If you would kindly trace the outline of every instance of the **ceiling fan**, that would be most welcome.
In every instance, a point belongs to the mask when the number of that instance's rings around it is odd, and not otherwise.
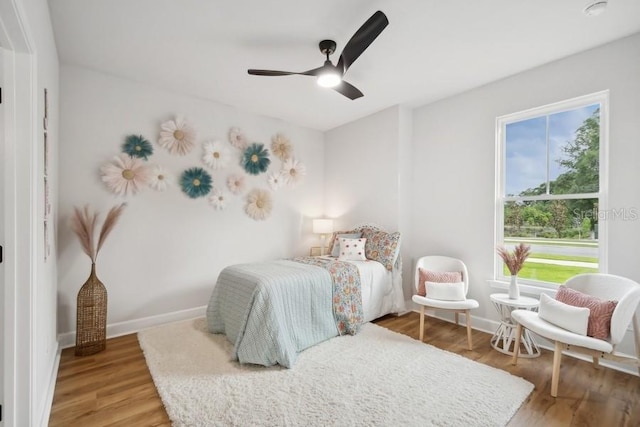
[[[388,24],[388,19],[383,12],[377,11],[358,29],[345,46],[335,67],[328,57],[335,52],[336,44],[334,40],[322,40],[319,44],[320,51],[327,56],[323,66],[303,72],[295,72],[253,69],[248,69],[248,74],[262,76],[273,76],[304,75],[317,77],[317,82],[320,86],[332,88],[338,92],[352,100],[362,97],[363,93],[355,87],[342,79],[347,70],[355,61],[379,35]]]

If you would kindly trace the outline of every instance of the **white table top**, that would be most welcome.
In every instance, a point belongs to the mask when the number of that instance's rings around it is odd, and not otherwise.
[[[531,308],[539,306],[539,300],[534,298],[521,296],[517,299],[510,299],[507,293],[495,293],[490,295],[491,300],[495,302],[517,308]]]

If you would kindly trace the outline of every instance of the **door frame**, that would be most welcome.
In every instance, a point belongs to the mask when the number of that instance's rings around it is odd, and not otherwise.
[[[37,421],[33,396],[35,389],[34,360],[35,314],[33,308],[35,298],[37,241],[36,222],[37,181],[34,176],[37,170],[36,132],[37,114],[37,65],[32,33],[26,21],[26,14],[19,0],[0,1],[0,41],[4,49],[4,75],[3,100],[5,113],[4,146],[4,210],[5,249],[4,302],[4,385],[3,422],[6,427],[34,425]]]

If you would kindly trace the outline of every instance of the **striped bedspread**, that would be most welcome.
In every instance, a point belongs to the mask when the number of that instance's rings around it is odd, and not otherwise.
[[[290,368],[294,365],[298,353],[309,347],[342,333],[356,334],[362,318],[359,272],[354,265],[326,259],[305,257],[288,260],[236,265],[225,268],[220,274],[207,308],[207,319],[209,331],[213,333],[225,333],[230,342],[234,344],[233,357],[240,362],[269,366],[277,364]]]

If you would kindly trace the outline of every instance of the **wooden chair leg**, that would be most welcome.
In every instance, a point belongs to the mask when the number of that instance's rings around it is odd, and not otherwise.
[[[513,356],[512,360],[512,364],[516,366],[518,358],[519,353],[521,337],[523,332],[523,326],[519,323],[518,323],[516,328],[515,339]]]
[[[420,311],[420,324],[419,337],[420,341],[423,341],[424,332],[425,314],[425,306],[421,306]]]
[[[636,352],[636,356],[638,364],[638,371],[640,374],[640,318],[639,320],[637,314],[634,314],[632,319],[635,343]]]
[[[468,347],[469,350],[473,350],[472,334],[471,321],[470,312],[469,310],[465,310],[465,317],[467,329]],[[457,317],[457,312],[456,315]]]
[[[599,367],[599,357],[595,356],[593,356],[592,359],[593,359],[593,363],[592,363],[594,368],[598,369]]]
[[[555,345],[553,364],[552,376],[551,393],[551,397],[557,397],[559,379],[561,359],[562,357],[562,344],[556,340]]]
[[[455,312],[455,321],[456,325],[459,325],[459,312]]]

